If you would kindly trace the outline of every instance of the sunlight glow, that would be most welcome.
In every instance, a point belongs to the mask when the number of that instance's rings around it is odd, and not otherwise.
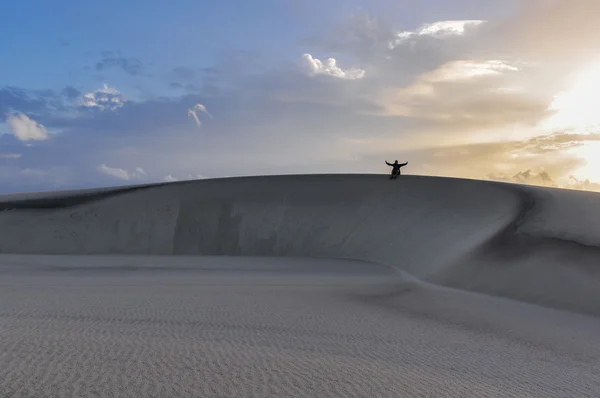
[[[579,179],[588,179],[596,181],[600,180],[600,142],[592,141],[586,141],[583,145],[572,148],[566,151],[576,156],[585,160],[585,164],[573,171],[573,174]]]
[[[600,108],[598,99],[600,95],[600,62],[578,74],[574,80],[571,89],[560,93],[554,97],[549,109],[555,113],[541,123],[541,127],[551,132],[564,131],[585,135],[589,134],[596,134],[600,132]],[[581,145],[568,149],[567,152],[585,161],[585,164],[573,171],[573,175],[578,179],[585,179],[596,180],[600,179],[600,144],[590,135],[590,140],[584,140]]]
[[[556,95],[549,110],[556,112],[543,123],[543,127],[556,131],[561,129],[568,130],[573,130],[579,133],[584,133],[589,132],[600,127],[600,109],[598,105],[598,98],[600,95],[600,64],[598,64],[580,74],[575,80],[572,89]]]

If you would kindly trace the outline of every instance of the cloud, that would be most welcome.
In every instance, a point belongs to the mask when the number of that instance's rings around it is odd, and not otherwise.
[[[4,194],[8,193],[27,192],[37,192],[45,190],[64,189],[72,180],[72,172],[67,168],[60,166],[49,166],[43,169],[35,167],[21,167],[11,162],[0,166],[0,180],[2,183],[0,186],[0,193]]]
[[[55,117],[56,115],[68,113],[73,110],[74,102],[81,94],[78,90],[71,86],[67,86],[62,89],[57,91],[49,89],[39,90],[24,89],[12,86],[6,86],[0,89],[0,118],[6,120],[7,115],[17,112],[32,115],[43,124],[48,125],[52,123],[47,120]]]
[[[548,100],[528,91],[511,87],[511,79],[519,72],[519,68],[504,61],[492,60],[459,60],[442,64],[437,68],[417,76],[410,85],[398,88],[383,88],[381,102],[385,105],[386,113],[411,118],[417,125],[417,131],[428,134],[422,137],[431,140],[435,137],[446,139],[460,137],[469,140],[469,134],[474,132],[500,130],[504,128],[532,128],[553,113],[548,109]]]
[[[179,178],[175,177],[171,174],[168,175],[164,177],[164,181],[169,182],[174,182],[184,180],[192,180],[205,179],[206,177],[200,174],[189,174],[183,178]]]
[[[539,62],[554,62],[558,64],[573,65],[597,56],[597,47],[600,42],[600,35],[597,28],[597,17],[600,13],[600,2],[593,0],[578,0],[560,1],[553,0],[549,1],[535,1],[527,2],[516,17],[503,20],[486,28],[485,35],[486,44],[494,45],[494,51],[510,51],[518,56],[530,58],[534,57]]]
[[[77,104],[86,108],[93,108],[101,110],[101,111],[108,110],[114,111],[123,106],[125,102],[124,98],[119,91],[104,84],[103,87],[92,92],[86,93],[78,99]]]
[[[565,132],[554,134],[539,130],[539,123],[553,113],[549,108],[556,94],[569,88],[569,74],[581,68],[600,37],[593,16],[598,2],[575,1],[532,6],[502,19],[452,10],[453,20],[440,9],[423,11],[423,23],[419,26],[392,25],[369,14],[357,14],[343,25],[323,24],[297,53],[256,53],[221,49],[215,56],[216,62],[208,67],[167,65],[157,86],[164,89],[163,96],[125,100],[119,92],[107,86],[92,92],[72,90],[58,92],[25,90],[13,87],[0,89],[0,115],[18,110],[50,129],[61,129],[47,148],[26,148],[12,136],[1,136],[4,152],[24,153],[20,162],[33,170],[43,170],[56,163],[73,168],[73,184],[113,183],[100,178],[96,165],[100,164],[104,174],[126,180],[136,178],[136,165],[143,165],[147,180],[181,180],[197,174],[196,169],[211,177],[227,175],[311,172],[387,172],[381,161],[384,157],[410,160],[410,173],[486,178],[489,174],[530,183],[546,177],[558,185],[585,186],[586,177],[577,171],[586,162],[577,151],[597,138]],[[191,134],[201,127],[206,109],[218,116],[213,135]],[[109,61],[100,69],[123,68],[121,61]],[[182,110],[187,110],[194,123],[182,118]],[[126,80],[117,86],[125,91]],[[554,18],[550,24],[544,15]]]
[[[170,88],[180,90],[184,90],[190,93],[195,93],[200,92],[203,90],[201,88],[191,83],[184,84],[177,82],[170,82],[169,85]]]
[[[589,179],[585,179],[581,180],[572,175],[571,174],[567,183],[561,187],[565,188],[588,191],[600,192],[600,183],[595,182],[591,182]]]
[[[116,168],[110,167],[105,164],[101,164],[96,168],[100,172],[119,179],[128,181],[131,180],[143,178],[147,176],[146,172],[142,168],[138,167],[133,171],[129,171],[122,168]]]
[[[17,159],[22,157],[22,154],[10,153],[6,154],[0,154],[0,159]]]
[[[78,98],[81,94],[81,92],[73,87],[72,86],[68,86],[61,90],[61,94],[65,97],[70,100],[74,100]]]
[[[519,183],[548,186],[556,186],[555,182],[546,171],[535,172],[530,169],[520,172],[512,176],[512,180]]]
[[[588,134],[561,132],[535,137],[529,139],[522,142],[523,147],[533,153],[539,154],[543,154],[560,151],[582,146],[587,142],[591,142],[600,141],[600,133]]]
[[[122,56],[121,52],[117,51],[115,52],[109,51],[103,53],[103,57],[100,61],[96,63],[95,67],[96,71],[103,71],[107,69],[114,68],[119,68],[131,75],[142,75],[144,67],[142,62],[138,59],[133,57],[126,57]]]
[[[46,170],[35,169],[29,168],[25,168],[20,171],[21,174],[26,176],[33,177],[44,177],[50,174],[50,172]]]
[[[541,186],[558,188],[567,187],[564,185],[562,186],[555,182],[548,172],[543,169],[536,171],[529,169],[519,172],[513,175],[499,174],[490,173],[485,178],[494,181],[516,183],[521,184]]]
[[[581,63],[581,55],[589,55],[589,49],[598,43],[599,35],[595,28],[596,20],[594,16],[600,14],[600,3],[593,0],[576,0],[572,1],[532,1],[510,17],[491,21],[474,20],[470,21],[456,20],[433,21],[415,30],[410,30],[394,27],[367,13],[361,13],[354,16],[344,28],[325,32],[318,38],[313,38],[311,43],[358,57],[369,74],[375,71],[386,80],[396,75],[399,79],[407,78],[406,73],[412,74],[434,69],[449,61],[465,59],[515,59],[534,62],[547,69],[544,74],[549,72],[548,65],[539,64],[545,61],[559,61],[566,54],[576,55],[576,60],[562,59],[561,65],[568,68]],[[552,67],[562,67],[557,64]]]
[[[393,49],[401,44],[411,43],[411,39],[417,38],[421,36],[427,36],[435,38],[442,39],[454,36],[460,36],[464,35],[472,29],[486,22],[482,20],[456,20],[452,21],[440,21],[423,25],[415,31],[404,31],[395,33],[392,38],[388,41],[388,48]]]
[[[600,33],[590,31],[590,36],[581,38],[580,43],[571,40],[572,32],[564,34],[572,47],[565,49],[559,37],[555,51],[548,47],[548,40],[539,33],[552,28],[552,35],[559,35],[544,18],[546,13],[557,18],[561,14],[579,16],[586,32],[594,23],[586,13],[600,8],[597,4],[590,1],[576,0],[572,11],[569,2],[551,2],[525,7],[525,11],[503,19],[491,20],[446,20],[429,22],[414,30],[397,29],[366,13],[355,15],[344,28],[323,32],[320,39],[315,37],[308,43],[358,60],[370,84],[346,95],[363,96],[379,103],[385,111],[382,116],[395,115],[410,119],[417,124],[405,132],[407,140],[417,135],[422,142],[440,139],[451,141],[472,139],[471,134],[477,134],[479,140],[488,130],[490,140],[501,138],[502,130],[514,131],[521,128],[526,135],[555,112],[550,106],[556,93],[566,88],[568,73],[576,72],[592,43],[600,44]],[[512,30],[518,28],[531,44],[525,46]],[[577,55],[574,61],[560,54],[563,49],[567,53]],[[565,23],[575,31],[577,18]],[[538,51],[533,38],[545,51]]]
[[[198,76],[198,71],[193,68],[188,67],[184,66],[180,66],[173,68],[173,73],[178,77],[185,80],[189,80],[193,79]]]
[[[517,72],[519,68],[500,60],[485,60],[481,61],[471,60],[458,60],[456,61],[451,61],[441,65],[440,67],[432,71],[425,73],[419,77],[420,80],[431,83],[466,81],[470,79],[475,79],[488,76],[498,76],[508,72]]]
[[[417,35],[427,35],[435,37],[444,37],[456,35],[464,35],[467,30],[471,27],[477,26],[487,21],[479,20],[455,20],[453,21],[440,21],[425,25],[416,32]]]
[[[26,90],[18,87],[6,86],[0,89],[0,115],[6,116],[7,112],[12,112],[18,110],[22,112],[40,112],[47,111],[52,105],[50,98],[42,96],[30,90]]]
[[[365,75],[365,70],[353,68],[347,69],[345,70],[337,66],[337,61],[333,58],[328,58],[325,62],[311,56],[313,55],[305,53],[302,56],[303,65],[307,71],[311,76],[318,75],[326,75],[349,80],[362,79]]]
[[[600,192],[600,183],[590,181],[589,179],[579,179],[572,175],[562,179],[560,183],[555,181],[549,173],[542,168],[536,171],[530,169],[523,171],[511,176],[499,174],[488,174],[487,179],[494,181],[508,182],[515,183],[547,187],[578,190],[596,192]]]
[[[201,93],[207,95],[216,96],[223,87],[226,82],[227,78],[238,73],[243,69],[243,65],[239,65],[243,62],[234,56],[227,60],[221,60],[221,64],[217,67],[194,68],[185,66],[180,66],[173,68],[167,76],[169,88],[176,90],[183,90],[189,93]],[[246,65],[250,72],[252,65],[252,61]]]
[[[209,113],[204,105],[198,103],[188,110],[188,116],[189,116],[193,117],[199,129],[200,127],[201,129],[201,124],[202,124],[198,116],[198,112],[204,113],[207,114],[212,120],[212,115]]]
[[[581,134],[557,133],[548,136],[544,135],[525,140],[509,140],[494,142],[459,145],[437,146],[402,152],[410,163],[410,173],[495,180],[564,188],[582,187],[587,186],[586,190],[595,190],[593,182],[584,183],[587,178],[581,178],[577,184],[571,176],[580,168],[586,166],[588,159],[582,158],[574,148],[580,148],[600,141],[600,134],[591,135]],[[389,150],[381,152],[390,158],[396,154]],[[380,155],[374,154],[373,161]],[[418,163],[412,160],[418,158]]]
[[[16,115],[6,115],[6,121],[10,130],[16,138],[22,141],[39,141],[46,140],[50,138],[46,129],[44,126],[31,119],[27,115],[20,113]]]

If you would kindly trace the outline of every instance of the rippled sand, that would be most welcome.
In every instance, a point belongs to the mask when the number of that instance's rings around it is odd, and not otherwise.
[[[361,262],[267,258],[78,256],[72,257],[0,256],[0,396],[21,397],[95,396],[144,397],[467,397],[596,397],[600,392],[600,319],[499,298],[424,284],[389,268]]]

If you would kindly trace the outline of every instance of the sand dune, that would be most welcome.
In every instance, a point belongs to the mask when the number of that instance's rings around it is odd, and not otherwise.
[[[19,396],[104,395],[111,393],[122,396],[519,396],[594,396],[600,389],[600,240],[600,194],[470,180],[407,176],[393,182],[379,175],[303,175],[220,179],[96,190],[0,196],[0,281],[0,393]]]
[[[318,175],[314,176],[285,176],[221,179],[86,192],[76,195],[71,192],[50,197],[0,198],[0,228],[3,232],[0,252],[27,254],[148,254],[322,257],[363,260],[392,266],[420,279],[447,286],[491,294],[600,316],[600,228],[600,194],[469,180],[407,176],[395,182],[374,175]]]

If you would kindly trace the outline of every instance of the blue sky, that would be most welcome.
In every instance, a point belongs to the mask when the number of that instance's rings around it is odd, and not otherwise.
[[[575,130],[567,116],[560,119],[564,125],[548,123],[557,95],[572,89],[573,77],[596,62],[591,51],[599,43],[594,21],[600,7],[593,0],[575,0],[571,2],[455,0],[303,1],[138,1],[11,0],[3,3],[0,45],[3,57],[0,80],[0,192],[35,191],[239,175],[293,173],[388,172],[383,160],[409,160],[408,173],[499,179],[590,188],[597,177],[589,166],[597,136]]]

